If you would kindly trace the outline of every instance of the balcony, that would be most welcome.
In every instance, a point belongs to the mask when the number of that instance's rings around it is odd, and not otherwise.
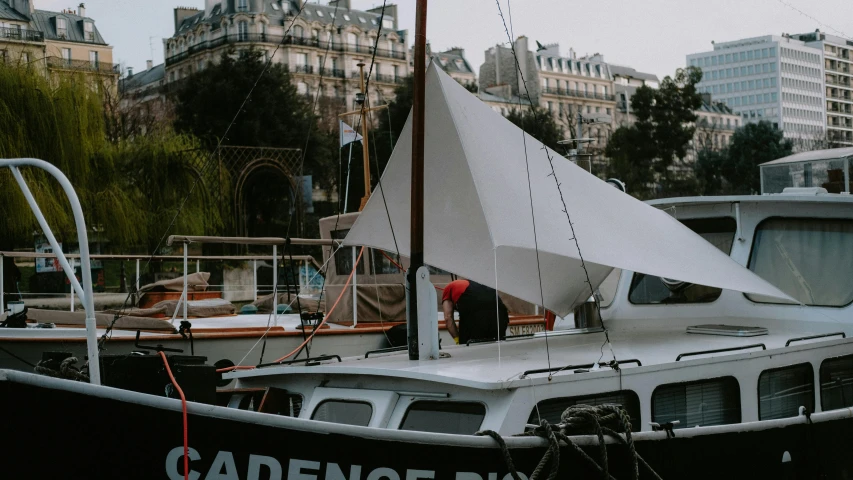
[[[851,84],[849,80],[843,77],[842,77],[845,81],[839,80],[841,79],[827,78],[826,80],[826,84],[830,85],[846,87],[847,88],[851,88]]]
[[[384,83],[401,84],[405,82],[405,77],[397,76],[393,75],[381,74],[375,73],[377,74],[373,74],[373,78],[378,82]]]
[[[373,45],[355,45],[324,41],[313,38],[259,34],[238,34],[223,36],[190,46],[186,51],[174,54],[166,58],[166,65],[170,66],[186,59],[193,55],[225,45],[248,44],[262,43],[310,47],[337,52],[343,52],[360,53],[368,55],[373,55]],[[376,49],[376,56],[401,60],[406,60],[406,52],[383,49]]]
[[[44,36],[43,32],[36,30],[21,29],[5,27],[0,27],[0,41],[11,41],[34,42],[44,42]]]
[[[829,92],[826,96],[828,100],[839,100],[848,102],[853,101],[853,96],[852,98],[849,91],[841,91],[837,92]]]
[[[101,74],[120,74],[120,65],[116,64],[101,62],[96,62],[81,60],[74,60],[57,57],[46,57],[47,64],[48,68],[100,73]]]
[[[615,101],[614,95],[608,94],[588,92],[577,90],[543,87],[542,93],[561,96],[595,99],[609,101]]]

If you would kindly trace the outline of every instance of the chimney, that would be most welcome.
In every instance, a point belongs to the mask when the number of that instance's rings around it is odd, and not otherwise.
[[[531,78],[528,74],[527,68],[528,64],[527,60],[528,50],[528,40],[526,36],[519,36],[515,43],[515,49],[517,56],[519,66],[518,70],[518,92],[519,96],[524,96],[526,91],[525,87],[524,78],[530,80]]]
[[[500,51],[501,47],[499,45],[494,48],[495,56],[495,85],[501,85],[500,66]]]
[[[84,3],[80,3],[78,6],[78,15],[81,17],[86,17],[86,8]]]
[[[182,7],[176,7],[174,10],[174,14],[175,32],[177,32],[180,26],[186,18],[187,18],[198,13],[200,11],[196,8]]]
[[[146,62],[146,66],[147,70],[151,70],[153,67],[153,60],[147,60]]]
[[[351,8],[351,4],[350,0],[330,0],[329,5],[334,7],[337,3],[337,5],[339,9],[343,9],[350,10]]]
[[[31,0],[11,0],[10,5],[12,8],[14,10],[25,17],[29,20],[31,20],[31,16],[34,11],[34,7]]]
[[[133,75],[133,67],[127,67],[127,78],[131,78]]]

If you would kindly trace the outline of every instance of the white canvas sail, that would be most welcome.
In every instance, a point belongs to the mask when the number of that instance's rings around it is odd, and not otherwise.
[[[577,235],[580,253],[574,241],[543,145],[492,110],[433,64],[428,68],[425,95],[424,262],[480,282],[565,315],[592,294],[580,258],[585,261],[591,284],[596,287],[614,267],[695,283],[789,300],[788,296],[737,263],[708,242],[666,214],[615,189],[551,150],[557,177]],[[364,245],[394,252],[398,245],[401,255],[409,254],[411,158],[411,120],[410,116],[381,179],[381,188],[377,188],[346,238],[346,245]],[[530,172],[530,187],[525,160],[525,143]],[[544,300],[540,298],[540,276]]]

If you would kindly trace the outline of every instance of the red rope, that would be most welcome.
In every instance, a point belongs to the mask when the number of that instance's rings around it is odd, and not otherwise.
[[[183,430],[183,438],[184,454],[183,458],[184,462],[184,476],[185,480],[189,479],[188,430],[187,407],[185,395],[176,380],[171,370],[166,356],[164,352],[160,351],[159,354],[163,362],[168,375],[172,384],[179,394],[182,404]]]

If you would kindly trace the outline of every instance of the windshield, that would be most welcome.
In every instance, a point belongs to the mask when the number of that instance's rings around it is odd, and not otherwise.
[[[629,301],[634,304],[670,304],[703,303],[714,302],[721,294],[722,290],[718,288],[680,282],[640,273],[634,273],[629,294]],[[683,224],[698,234],[725,253],[729,254],[732,246],[737,225],[735,220],[730,217],[682,220]]]

